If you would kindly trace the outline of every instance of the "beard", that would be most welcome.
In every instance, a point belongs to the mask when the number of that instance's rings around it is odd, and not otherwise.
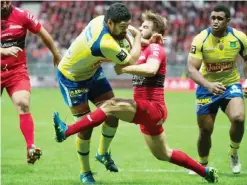
[[[121,40],[125,38],[127,33],[122,33],[124,34],[114,35],[113,34],[113,38],[117,40]]]
[[[3,9],[2,7],[1,12],[1,17],[4,18],[8,17],[12,11],[12,6],[10,6]]]

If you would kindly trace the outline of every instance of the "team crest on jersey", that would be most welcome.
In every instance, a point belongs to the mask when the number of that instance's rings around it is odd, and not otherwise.
[[[196,46],[192,45],[190,51],[190,53],[195,54],[196,52]]]
[[[127,56],[126,52],[123,51],[125,50],[121,50],[121,52],[115,56],[121,61],[121,62],[125,60]]]
[[[230,45],[230,47],[233,48],[237,47],[236,46],[236,42],[234,41],[233,43],[231,40]]]

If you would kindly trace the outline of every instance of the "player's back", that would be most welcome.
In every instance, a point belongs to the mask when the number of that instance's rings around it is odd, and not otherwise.
[[[133,76],[133,80],[132,80],[134,95],[134,99],[140,99],[152,101],[156,101],[162,103],[164,102],[164,84],[166,72],[166,54],[163,46],[159,44],[151,44],[147,47],[142,49],[141,54],[137,62],[137,64],[141,64],[146,63],[148,59],[153,58],[158,59],[160,63],[160,66],[158,70],[156,75],[151,77],[143,77],[135,75]]]
[[[226,86],[239,82],[239,76],[238,71],[236,65],[237,56],[240,54],[242,57],[244,50],[246,53],[247,42],[246,37],[243,33],[232,28],[228,26],[227,33],[224,37],[219,38],[215,37],[212,33],[211,28],[206,29],[196,36],[193,41],[191,50],[189,55],[202,60],[201,72],[205,79],[211,82],[222,82]]]
[[[104,21],[104,16],[99,16],[90,21],[89,23],[79,36],[76,39],[68,49],[58,67],[59,69],[65,76],[71,80],[76,81],[84,80],[88,79],[94,75],[98,68],[102,60],[106,61],[107,60],[102,50],[102,43],[106,44],[107,41],[109,46],[110,47],[115,45],[113,44],[117,44],[110,34]]]

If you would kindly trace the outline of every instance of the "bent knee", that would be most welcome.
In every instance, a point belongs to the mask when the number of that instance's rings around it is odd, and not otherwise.
[[[245,120],[245,115],[240,113],[235,115],[230,119],[235,123],[240,124],[244,124]]]
[[[17,107],[17,109],[21,111],[22,112],[27,113],[25,112],[29,112],[29,103],[28,99],[23,99],[19,100],[15,103]]]

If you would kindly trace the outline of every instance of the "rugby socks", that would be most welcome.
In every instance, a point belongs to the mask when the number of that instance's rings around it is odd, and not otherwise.
[[[32,117],[33,116],[29,113],[25,114],[21,114],[19,115],[20,123],[20,128],[25,139],[26,143],[26,145],[27,149],[31,148],[32,144],[34,144],[34,123]]]
[[[238,148],[239,150],[240,143],[238,143],[231,141],[230,143],[229,154],[232,156],[236,156],[237,154]]]
[[[170,163],[172,163],[186,168],[192,170],[201,176],[204,177],[206,176],[206,171],[205,167],[198,163],[194,160],[188,156],[183,152],[178,150],[173,150],[170,160]]]
[[[76,143],[75,141],[76,145],[77,155],[79,160],[80,168],[80,172],[81,174],[86,172],[91,171],[89,163],[90,144],[90,140],[86,140],[80,139],[77,135],[76,138]]]
[[[96,127],[97,126],[104,122],[107,117],[105,113],[103,112],[101,108],[98,108],[98,109],[79,120],[75,123],[71,125],[68,125],[68,129],[66,130],[65,135],[67,137],[76,133],[80,132],[80,131],[85,129],[88,128]]]
[[[208,163],[208,156],[202,157],[198,156],[198,161],[201,165],[206,166]]]
[[[103,155],[108,151],[110,145],[112,140],[114,137],[117,130],[117,127],[112,127],[108,126],[105,122],[102,126],[102,131],[101,131],[102,133],[100,137],[98,152],[98,154]]]

